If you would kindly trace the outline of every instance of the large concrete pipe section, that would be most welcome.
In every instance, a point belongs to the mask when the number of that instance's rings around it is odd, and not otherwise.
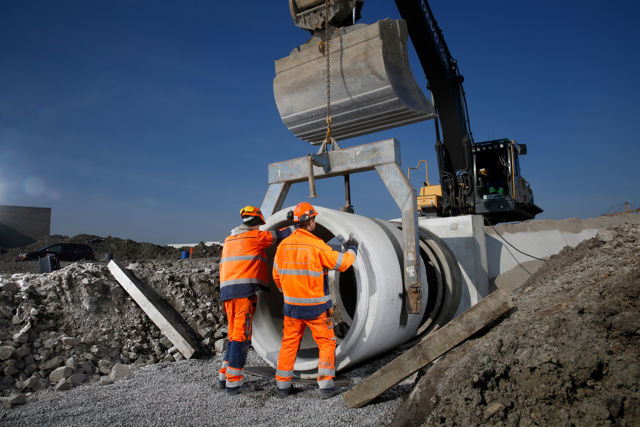
[[[456,292],[447,291],[450,286],[456,287],[455,270],[458,264],[452,263],[446,247],[433,249],[434,240],[421,240],[420,280],[423,286],[422,310],[420,314],[407,314],[403,295],[402,252],[402,234],[397,224],[319,207],[315,207],[319,212],[315,234],[337,250],[344,250],[340,244],[352,233],[360,243],[356,263],[345,272],[330,271],[328,275],[335,307],[334,322],[337,339],[336,358],[336,369],[339,370],[366,360],[398,346],[442,324],[453,316],[457,307]],[[258,354],[272,366],[276,367],[282,336],[283,316],[282,312],[283,298],[272,282],[270,292],[261,292],[254,320],[252,343]],[[312,376],[317,367],[318,349],[308,330],[300,346],[295,366],[296,371]],[[286,224],[286,213],[290,208],[276,213],[268,219],[265,229],[278,229]],[[269,253],[270,264],[274,254]]]

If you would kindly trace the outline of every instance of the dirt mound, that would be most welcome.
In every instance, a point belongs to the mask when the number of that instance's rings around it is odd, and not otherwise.
[[[104,263],[72,263],[59,270],[45,274],[0,274],[0,373],[0,394],[6,395],[16,391],[30,392],[49,387],[63,389],[90,380],[109,381],[129,368],[158,362],[180,360],[182,356],[115,280]],[[224,315],[219,305],[218,271],[219,257],[171,261],[159,260],[131,263],[127,267],[140,280],[149,285],[175,308],[189,324],[204,340],[204,347],[212,350],[214,340],[223,338],[226,333]],[[139,247],[123,240],[121,248]],[[105,247],[109,247],[110,240],[105,239]]]
[[[517,309],[494,328],[454,349],[429,367],[396,415],[393,425],[569,425],[638,425],[640,421],[640,363],[638,359],[640,326],[640,226],[624,224],[599,232],[596,238],[584,242],[573,249],[566,249],[552,258],[515,293],[514,299]]]
[[[180,260],[182,249],[149,243],[136,241],[109,236],[103,238],[95,235],[81,234],[71,237],[60,235],[48,236],[32,244],[22,248],[6,249],[4,253],[0,254],[0,272],[7,273],[29,272],[36,273],[40,271],[38,261],[14,262],[18,253],[32,251],[54,243],[85,243],[92,247],[97,261],[106,261],[107,253],[114,259],[125,262],[149,260]],[[207,258],[220,256],[222,247],[216,244],[208,246],[201,242],[193,247],[192,258]],[[70,263],[62,263],[63,267]]]

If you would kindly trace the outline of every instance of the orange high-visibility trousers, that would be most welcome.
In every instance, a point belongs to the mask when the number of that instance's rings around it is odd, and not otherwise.
[[[243,378],[243,371],[249,347],[251,345],[252,321],[256,308],[257,296],[247,298],[237,298],[224,301],[224,308],[228,322],[227,343],[224,360],[222,367],[219,371],[219,381],[226,381],[226,388],[233,388],[241,385]]]
[[[326,312],[313,319],[296,319],[284,315],[283,336],[277,365],[276,380],[278,389],[290,389],[297,352],[306,327],[310,329],[313,337],[319,349],[318,375],[317,380],[320,389],[334,387],[335,365],[335,355],[336,341],[331,319]]]

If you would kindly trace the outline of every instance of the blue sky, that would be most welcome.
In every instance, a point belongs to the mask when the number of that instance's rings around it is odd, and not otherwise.
[[[308,33],[294,26],[286,0],[250,1],[207,1],[85,0],[0,2],[0,204],[52,207],[52,233],[70,235],[86,233],[161,243],[221,240],[239,220],[238,211],[245,204],[260,205],[267,188],[267,163],[303,156],[316,150],[290,133],[280,119],[273,97],[274,62],[308,39]],[[483,1],[432,0],[430,4],[464,76],[472,130],[476,141],[507,137],[528,145],[529,154],[521,159],[522,175],[532,184],[537,204],[546,211],[538,218],[595,217],[629,202],[636,208],[640,203],[639,84],[640,3],[631,0]],[[429,121],[341,142],[348,146],[396,137],[401,143],[403,171],[425,158],[430,166],[430,183],[438,182],[433,123]],[[376,173],[352,175],[352,201],[358,214],[383,218],[399,217],[399,212]],[[318,205],[337,208],[344,200],[342,179],[317,181]],[[361,23],[400,17],[392,0],[366,0]],[[308,185],[299,183],[289,192],[288,205],[308,198]],[[414,54],[411,58],[417,81],[425,82]],[[417,188],[423,179],[423,171],[411,176]]]

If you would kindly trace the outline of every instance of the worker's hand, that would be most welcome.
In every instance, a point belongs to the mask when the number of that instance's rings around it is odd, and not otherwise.
[[[334,310],[333,308],[329,308],[327,311],[328,318],[329,316],[330,318],[333,314]]]
[[[346,246],[347,250],[351,250],[356,254],[357,254],[358,244],[358,242],[353,234],[350,234],[349,237],[345,243],[345,248]]]

